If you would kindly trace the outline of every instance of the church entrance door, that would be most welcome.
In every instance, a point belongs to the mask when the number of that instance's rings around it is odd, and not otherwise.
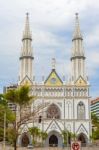
[[[23,147],[27,147],[29,143],[29,136],[28,138],[27,134],[23,134],[22,139],[21,143],[22,141],[21,145],[22,144]]]
[[[54,147],[58,146],[58,139],[56,135],[51,135],[49,139],[49,146]]]
[[[86,140],[86,136],[82,133],[78,136],[78,141],[81,141],[81,144],[82,146],[86,146],[87,142]]]

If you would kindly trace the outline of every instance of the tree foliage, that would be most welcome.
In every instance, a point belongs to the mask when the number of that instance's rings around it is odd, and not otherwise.
[[[21,109],[22,107],[27,105],[29,104],[31,100],[33,100],[34,97],[29,95],[30,89],[30,87],[26,85],[22,85],[24,86],[21,86],[16,89],[12,89],[8,90],[5,94],[2,95],[4,99],[8,102],[10,102],[14,103],[17,108],[17,105],[20,106],[20,115],[21,113]],[[13,126],[10,127],[12,128],[8,128],[7,131],[8,138],[10,142],[14,144],[14,148],[15,150],[17,149],[16,144],[17,139],[18,135],[18,130],[20,126],[17,126],[18,123],[16,119],[17,119],[16,116],[16,110],[15,113],[15,117],[14,121]],[[7,111],[7,114],[9,114],[8,116],[10,117],[10,120],[13,120],[13,117],[11,116],[9,112],[11,111]],[[2,97],[1,98],[2,100]],[[21,117],[20,118],[21,120]]]
[[[7,101],[4,99],[4,95],[2,94],[0,94],[0,141],[4,140],[3,139],[4,125],[4,115],[6,112],[6,127],[7,129],[9,124],[13,124],[15,120],[15,115],[8,107]],[[6,138],[7,140],[7,135]]]
[[[46,139],[48,135],[46,132],[42,131],[41,131],[40,135],[41,133],[41,137],[43,141],[46,140]]]
[[[92,121],[92,125],[98,128],[99,128],[99,119],[94,112],[93,114],[92,112],[91,117]]]
[[[35,144],[37,140],[37,137],[41,136],[40,135],[40,129],[37,127],[31,127],[30,129],[29,127],[29,132],[30,132],[33,138],[33,144]]]
[[[21,106],[26,105],[28,105],[31,100],[33,100],[34,97],[29,95],[29,93],[30,89],[28,85],[24,85],[22,86],[18,87],[20,88],[8,90],[7,93],[5,93],[4,97],[5,95],[5,99],[8,99],[6,100],[12,102]]]
[[[14,144],[16,140],[16,135],[17,137],[16,133],[17,134],[14,128],[13,127],[9,127],[8,129],[7,127],[7,138],[8,142],[12,145],[14,145]]]
[[[92,134],[91,138],[94,140],[98,140],[99,138],[99,118],[95,115],[97,114],[92,113],[91,115],[92,123]]]
[[[29,132],[30,132],[33,138],[33,144],[36,144],[39,138],[41,138],[43,143],[46,138],[47,138],[48,134],[46,132],[42,131],[37,127],[31,127],[30,129],[29,127]]]

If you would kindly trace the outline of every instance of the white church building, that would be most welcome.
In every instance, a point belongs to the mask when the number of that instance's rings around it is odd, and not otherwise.
[[[48,77],[40,83],[39,84],[33,79],[34,73],[33,75],[34,70],[33,65],[34,57],[32,49],[32,37],[29,25],[29,17],[27,13],[26,18],[26,20],[25,27],[22,39],[23,46],[22,46],[20,58],[20,67],[19,80],[18,85],[23,85],[24,83],[28,83],[31,87],[31,94],[36,96],[36,100],[34,100],[32,104],[28,108],[28,112],[32,113],[34,111],[38,108],[42,108],[36,113],[36,115],[34,118],[32,117],[27,121],[21,125],[19,132],[20,134],[18,138],[18,144],[24,146],[25,139],[28,139],[28,143],[31,143],[32,139],[31,136],[28,131],[29,128],[35,126],[39,128],[43,131],[47,132],[48,136],[45,141],[44,145],[47,146],[51,146],[49,145],[54,144],[58,146],[62,146],[63,141],[62,130],[69,131],[76,134],[78,140],[82,141],[82,143],[87,144],[88,144],[90,140],[91,130],[90,107],[90,102],[89,87],[90,87],[86,73],[86,65],[85,61],[86,59],[84,50],[83,45],[83,37],[80,28],[78,14],[76,13],[74,34],[73,35],[72,42],[71,59],[70,57],[71,64],[71,68],[72,74],[71,72],[70,80],[67,82],[62,80],[59,76],[55,66],[55,60],[53,57],[52,62],[52,68]],[[26,113],[26,110],[23,112]]]

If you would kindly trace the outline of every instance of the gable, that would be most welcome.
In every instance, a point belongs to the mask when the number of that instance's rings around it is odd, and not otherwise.
[[[83,124],[81,124],[77,130],[76,132],[77,134],[82,133],[87,133],[88,135],[88,132]]]
[[[87,84],[87,83],[81,76],[76,80],[75,85],[78,86],[86,86]]]
[[[32,85],[32,82],[27,75],[26,75],[20,83],[20,85],[25,85],[23,84]]]
[[[51,130],[54,131],[52,130],[57,130],[61,131],[61,129],[59,125],[55,119],[53,118],[49,125],[48,126],[45,131],[47,132]]]
[[[21,133],[21,134],[25,132],[28,132],[29,128],[27,124],[23,124],[19,129],[19,133]]]
[[[59,76],[58,75],[55,70],[52,70],[52,71],[48,77],[45,81],[45,85],[50,86],[61,86],[63,83]]]

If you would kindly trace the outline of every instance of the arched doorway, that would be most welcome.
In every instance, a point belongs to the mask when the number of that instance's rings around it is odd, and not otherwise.
[[[22,135],[21,144],[23,147],[27,147],[29,143],[29,138],[27,134],[25,133]]]
[[[49,132],[44,144],[45,147],[53,146],[62,147],[63,139],[62,135],[60,135],[62,134],[54,130],[50,132]]]
[[[81,145],[84,146],[86,146],[87,142],[87,138],[85,134],[82,133],[78,135],[78,141],[81,141]]]
[[[49,146],[53,147],[58,146],[58,140],[57,136],[53,135],[51,135],[49,139]]]

